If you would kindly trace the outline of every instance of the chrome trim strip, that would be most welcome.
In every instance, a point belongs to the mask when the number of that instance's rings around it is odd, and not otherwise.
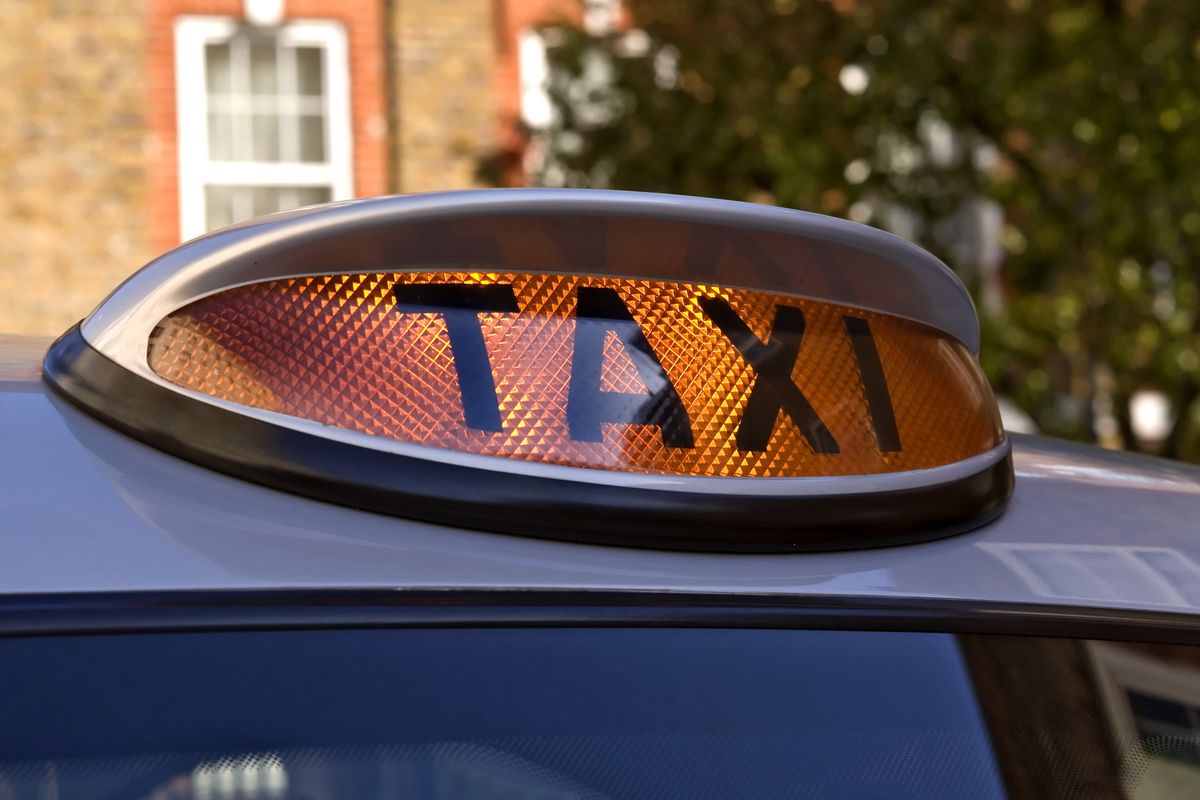
[[[799,295],[859,307],[916,321],[947,333],[976,353],[979,345],[978,322],[970,296],[956,275],[933,255],[891,234],[852,222],[810,213],[729,201],[621,191],[550,189],[498,189],[375,198],[324,205],[272,215],[217,231],[184,244],[151,262],[111,293],[82,324],[83,337],[102,354],[142,377],[155,379],[146,362],[146,343],[155,326],[169,313],[202,296],[237,285],[298,275],[428,269],[427,265],[396,265],[387,248],[389,237],[405,224],[450,222],[489,217],[559,217],[566,215],[707,225],[795,236],[805,243],[807,259],[766,276],[740,275],[714,281],[732,287]],[[679,273],[645,264],[627,273],[610,265],[579,264],[579,272],[679,281]],[[867,303],[857,294],[868,281],[874,298]],[[851,264],[838,255],[858,255]]]

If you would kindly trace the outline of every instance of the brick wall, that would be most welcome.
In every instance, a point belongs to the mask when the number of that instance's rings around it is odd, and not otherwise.
[[[0,72],[5,80],[0,96],[0,168],[5,180],[0,195],[0,332],[58,333],[83,316],[128,274],[179,241],[178,169],[173,20],[182,13],[241,17],[245,0],[0,0]],[[350,49],[355,192],[359,196],[465,188],[479,185],[480,161],[505,145],[519,161],[520,140],[511,137],[516,97],[515,32],[569,0],[285,0],[285,18],[336,19],[346,25]]]
[[[0,101],[0,236],[0,331],[57,334],[87,313],[108,292],[151,255],[146,227],[148,195],[144,164],[147,150],[145,80],[142,68],[145,33],[140,3],[121,0],[3,0],[0,4],[0,75],[4,75]]]
[[[349,49],[355,196],[372,196],[388,192],[387,141],[384,0],[285,0],[283,19],[326,19],[340,21],[346,28]],[[153,143],[148,164],[151,197],[150,242],[156,253],[167,250],[180,242],[177,120],[175,82],[174,26],[176,18],[187,14],[243,18],[245,0],[147,0],[148,57],[145,64],[150,102],[149,124]]]
[[[395,116],[399,130],[395,138],[397,178],[395,184],[402,192],[419,192],[472,187],[479,184],[475,174],[480,160],[494,149],[496,107],[493,84],[497,32],[493,22],[493,0],[390,0],[397,88]]]

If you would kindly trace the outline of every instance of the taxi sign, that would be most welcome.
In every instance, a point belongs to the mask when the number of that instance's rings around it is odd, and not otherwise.
[[[718,550],[836,549],[933,538],[976,526],[999,513],[1013,486],[1010,456],[993,398],[973,356],[978,334],[970,299],[949,270],[923,251],[880,232],[838,220],[741,204],[626,193],[540,190],[486,192],[362,201],[276,215],[186,243],[130,280],[47,355],[46,377],[72,402],[144,441],[240,477],[319,498],[434,522],[579,541]]]
[[[251,284],[204,298],[168,315],[149,338],[149,365],[158,375],[176,385],[234,402],[377,436],[466,452],[585,467],[679,475],[778,477],[856,475],[937,467],[983,453],[1003,441],[993,402],[979,369],[962,344],[916,323],[850,307],[763,292],[644,280],[561,275],[439,272],[325,275]]]

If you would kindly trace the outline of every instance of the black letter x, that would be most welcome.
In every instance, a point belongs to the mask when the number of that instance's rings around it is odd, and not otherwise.
[[[839,452],[839,445],[791,377],[805,328],[805,320],[800,308],[777,306],[768,342],[764,344],[746,325],[726,301],[720,298],[705,297],[699,299],[700,306],[756,372],[756,378],[736,434],[737,449],[744,451],[764,451],[767,446],[782,408],[798,427],[815,453],[834,454]]]

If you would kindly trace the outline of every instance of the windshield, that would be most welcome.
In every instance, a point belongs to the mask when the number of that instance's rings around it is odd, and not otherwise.
[[[507,630],[322,631],[9,639],[0,648],[3,724],[0,728],[0,797],[223,798],[427,797],[432,798],[731,798],[736,797],[953,798],[1002,796],[1000,781],[962,657],[952,636],[885,633],[725,630],[513,629]]]
[[[1049,638],[919,633],[787,630],[494,628],[291,631],[8,638],[0,642],[0,798],[198,798],[481,798],[485,800],[592,798],[955,798],[1190,798],[1200,789],[1200,648]]]

